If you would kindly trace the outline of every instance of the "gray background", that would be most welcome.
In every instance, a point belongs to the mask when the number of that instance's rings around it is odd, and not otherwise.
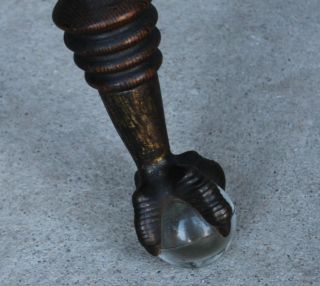
[[[228,180],[228,190],[237,204],[239,220],[236,239],[230,251],[216,264],[200,270],[177,269],[149,256],[138,244],[133,228],[131,199],[135,167],[106,114],[97,92],[85,84],[82,73],[73,63],[71,54],[63,45],[61,32],[51,23],[51,11],[55,1],[25,0],[0,0],[0,254],[0,286],[30,285],[34,286],[49,285],[152,285],[255,285],[319,285],[320,228],[319,224],[320,144],[320,0],[244,0],[154,1],[160,13],[159,26],[163,35],[161,47],[165,57],[160,73],[169,132],[173,151],[177,153],[193,149],[208,157],[219,161],[225,168]]]

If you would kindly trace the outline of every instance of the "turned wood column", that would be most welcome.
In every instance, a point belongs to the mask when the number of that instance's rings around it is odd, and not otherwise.
[[[228,236],[230,232],[231,208],[219,191],[219,187],[225,188],[225,180],[223,171],[217,163],[206,159],[194,152],[188,152],[181,155],[173,155],[170,151],[157,72],[162,62],[162,55],[158,48],[160,41],[160,33],[156,26],[158,17],[156,8],[148,0],[59,0],[53,12],[53,18],[56,25],[65,31],[64,41],[67,47],[74,52],[75,63],[85,72],[85,77],[88,84],[98,90],[111,119],[123,141],[136,163],[138,170],[135,178],[137,190],[133,196],[133,202],[135,213],[135,225],[139,241],[152,255],[159,255],[161,247],[161,222],[162,206],[164,202],[176,198],[185,201],[199,211],[205,220],[219,229],[221,235]]]

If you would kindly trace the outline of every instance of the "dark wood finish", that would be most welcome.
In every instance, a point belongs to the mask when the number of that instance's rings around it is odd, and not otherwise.
[[[54,22],[65,31],[65,43],[74,53],[75,63],[84,70],[87,83],[98,90],[107,110],[118,132],[137,165],[138,170],[135,177],[137,189],[133,196],[133,202],[135,213],[135,227],[140,242],[152,255],[159,255],[161,246],[161,214],[163,203],[176,197],[188,202],[201,213],[208,222],[217,227],[225,237],[229,234],[232,211],[218,190],[218,186],[225,188],[225,177],[222,169],[216,162],[205,159],[195,152],[188,152],[181,155],[173,155],[170,151],[157,72],[162,62],[162,55],[158,48],[160,41],[160,31],[155,27],[157,20],[157,12],[150,0],[60,0],[56,5],[53,15]]]

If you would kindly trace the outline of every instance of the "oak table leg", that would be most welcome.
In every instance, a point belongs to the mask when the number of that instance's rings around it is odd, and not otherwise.
[[[166,241],[163,215],[166,206],[173,202],[183,202],[192,208],[204,219],[204,223],[215,228],[220,236],[229,242],[233,228],[234,210],[233,205],[222,191],[225,187],[225,178],[223,170],[216,162],[205,159],[195,152],[191,151],[180,155],[173,155],[170,150],[165,121],[161,95],[157,72],[162,62],[162,55],[158,48],[160,41],[160,31],[155,27],[157,20],[157,11],[149,0],[59,0],[54,10],[53,17],[55,24],[65,31],[65,45],[74,52],[75,63],[85,71],[85,77],[89,85],[98,90],[113,123],[135,162],[138,170],[135,177],[137,189],[133,196],[133,202],[135,213],[135,226],[139,240],[148,252],[155,256],[161,256],[162,251],[170,241]]]

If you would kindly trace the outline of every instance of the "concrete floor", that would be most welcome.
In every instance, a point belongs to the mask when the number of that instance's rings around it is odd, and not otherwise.
[[[85,85],[82,72],[72,63],[72,55],[63,45],[61,32],[51,23],[51,13],[55,0],[0,0],[0,273],[0,286],[80,285],[137,286],[217,285],[252,286],[320,285],[320,225],[319,220],[320,190],[320,0],[270,0],[266,1],[248,0],[154,1],[160,12],[159,26],[163,34],[162,48],[165,58],[160,74],[169,133],[173,149],[176,154],[193,148],[208,157],[219,161],[225,168],[228,180],[228,190],[237,204],[239,220],[236,239],[228,253],[214,265],[200,270],[177,269],[149,256],[138,243],[133,229],[131,200],[135,167],[106,114],[97,92]]]

